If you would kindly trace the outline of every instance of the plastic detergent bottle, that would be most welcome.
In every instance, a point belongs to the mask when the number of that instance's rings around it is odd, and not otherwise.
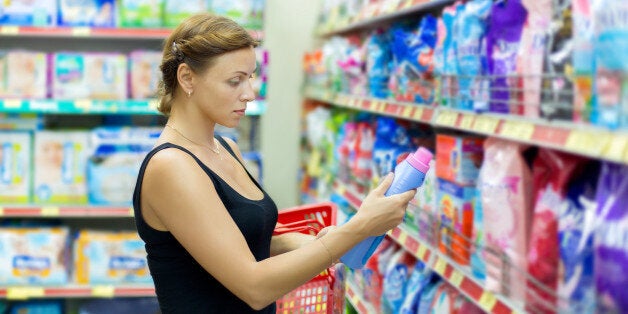
[[[391,185],[384,195],[388,196],[419,188],[423,183],[426,174],[429,169],[429,164],[433,156],[431,152],[425,148],[421,147],[413,154],[410,154],[405,160],[397,165],[394,170],[395,175]],[[371,236],[359,243],[343,256],[339,260],[352,269],[357,269],[362,268],[385,236],[384,234],[379,236]]]

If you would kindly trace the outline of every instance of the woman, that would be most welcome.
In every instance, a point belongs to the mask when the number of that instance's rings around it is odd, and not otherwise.
[[[332,230],[326,229],[316,237],[297,234],[272,235],[277,219],[277,208],[271,199],[243,167],[241,153],[234,141],[213,136],[216,124],[234,128],[244,115],[247,103],[255,99],[250,79],[256,68],[254,47],[258,44],[241,26],[226,18],[203,14],[188,18],[166,39],[161,67],[163,78],[159,110],[168,116],[168,121],[155,147],[147,156],[140,171],[134,195],[134,208],[138,233],[146,243],[149,268],[153,277],[160,306],[164,313],[275,313],[275,300],[303,284],[329,266],[357,243],[369,236],[382,234],[400,223],[415,190],[387,198],[383,194],[392,181],[392,174],[367,196],[355,217],[348,223]]]

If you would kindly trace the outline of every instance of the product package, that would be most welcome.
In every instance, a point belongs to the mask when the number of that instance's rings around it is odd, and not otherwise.
[[[131,298],[125,297],[118,297],[120,298],[105,299],[93,298],[80,303],[78,311],[79,314],[99,314],[122,313],[160,313],[159,303],[156,297],[135,297]]]
[[[152,283],[152,278],[149,273],[144,246],[144,242],[140,239],[136,232],[112,232],[81,230],[74,243],[74,277],[77,284],[91,284]]]
[[[389,91],[387,87],[387,83],[390,77],[390,67],[389,65],[392,59],[389,34],[381,30],[377,30],[368,36],[365,43],[366,47],[366,73],[368,81],[368,86],[369,96],[384,99],[389,96]]]
[[[119,18],[119,25],[122,27],[139,27],[154,28],[162,26],[163,9],[165,0],[119,0],[118,10]]]
[[[628,277],[625,273],[625,265],[628,265],[628,227],[628,212],[626,208],[628,193],[628,166],[605,162],[602,167],[598,183],[596,196],[597,210],[595,216],[597,220],[594,238],[595,254],[595,277],[597,297],[597,308],[596,313],[620,313],[628,309]]]
[[[376,309],[382,309],[383,284],[387,264],[391,258],[399,249],[399,248],[391,239],[385,238],[375,251],[361,270],[363,285],[363,294],[365,299]]]
[[[517,58],[516,73],[520,75],[519,86],[523,89],[521,93],[521,102],[518,112],[525,116],[535,118],[540,116],[540,109],[543,67],[548,36],[548,30],[552,21],[552,16],[553,0],[522,0],[522,3],[528,13],[521,35],[521,41],[518,48]]]
[[[532,195],[532,182],[531,171],[523,154],[527,147],[521,144],[495,138],[488,138],[485,143],[485,152],[484,159],[479,176],[479,186],[481,196],[486,244],[485,257],[487,275],[486,286],[489,291],[502,293],[518,304],[522,304],[525,299],[525,279],[524,274],[527,270],[527,263],[528,241],[530,233],[533,200]]]
[[[415,313],[420,301],[421,296],[427,285],[428,285],[437,277],[434,272],[421,261],[417,261],[406,286],[405,297],[399,312],[404,314]]]
[[[113,205],[131,204],[131,198],[141,164],[146,154],[151,150],[162,131],[158,128],[101,127],[94,129],[91,133],[91,143],[92,149],[87,162],[87,181],[89,200],[90,204]]]
[[[387,266],[383,284],[383,293],[382,297],[384,301],[383,304],[385,308],[390,310],[394,313],[399,312],[404,301],[407,284],[414,268],[415,263],[417,262],[415,257],[405,250],[401,249],[396,252],[391,258]]]
[[[254,29],[261,29],[263,25],[263,15],[265,0],[210,0],[210,11],[218,15],[225,16],[235,21],[239,24],[247,28]]]
[[[38,26],[55,26],[57,23],[57,1],[43,0],[22,1],[10,0],[8,1],[4,1],[0,10],[0,24],[11,25]]]
[[[0,97],[15,98],[43,99],[47,97],[47,89],[48,91],[47,79],[48,73],[47,54],[42,52],[19,50],[12,50],[10,51],[0,51]]]
[[[127,77],[127,58],[124,54],[110,53],[87,53],[61,52],[55,53],[52,57],[52,97],[60,99],[79,99],[83,98],[94,99],[111,99],[122,100],[127,99],[127,92],[128,88]]]
[[[417,212],[414,216],[414,220],[413,224],[418,228],[418,237],[426,243],[434,245],[437,240],[437,229],[436,227],[438,219],[437,178],[435,172],[436,161],[433,158],[430,162],[429,166],[431,170],[427,172],[422,186],[418,188],[415,198],[417,210]],[[411,206],[407,208],[411,211],[410,207],[415,207]]]
[[[468,265],[471,247],[470,241],[473,230],[473,206],[476,194],[476,188],[472,186],[460,186],[454,183],[439,178],[437,181],[438,187],[438,204],[440,216],[439,243],[438,245],[441,252],[449,256],[460,265]]]
[[[594,33],[592,20],[593,20],[591,5],[592,0],[574,0],[572,3],[572,11],[573,33],[578,35],[573,37],[573,53],[572,55],[574,71],[574,95],[573,99],[574,113],[573,121],[580,122],[590,122],[593,104],[593,76],[595,69],[595,61],[593,43]]]
[[[471,239],[472,243],[470,251],[470,265],[471,273],[477,281],[483,284],[486,278],[485,246],[485,235],[483,213],[480,189],[476,189],[476,193],[474,201],[473,214],[473,226]],[[482,183],[478,181],[478,186],[482,186]]]
[[[490,85],[491,93],[490,111],[501,113],[520,113],[521,95],[517,90],[520,80],[515,76],[517,75],[516,62],[523,26],[527,18],[527,12],[520,0],[496,1],[492,7],[490,18],[490,24],[487,36],[488,65],[489,73],[493,78]]]
[[[470,1],[461,6],[456,18],[456,24],[453,44],[458,66],[458,74],[459,98],[457,102],[457,108],[463,110],[473,110],[477,112],[486,111],[488,108],[488,90],[490,81],[483,77],[488,74],[486,55],[486,35],[488,24],[487,19],[489,15],[492,3],[492,0],[480,0],[478,1]]]
[[[141,99],[156,98],[158,93],[158,85],[161,74],[159,67],[161,62],[162,55],[160,51],[137,50],[130,53],[128,58],[129,72],[130,77],[129,82],[130,96],[134,99]]]
[[[628,99],[625,95],[628,90],[628,56],[621,52],[628,50],[628,12],[628,5],[625,1],[601,0],[594,0],[592,4],[592,13],[594,17],[594,51],[596,71],[595,76],[595,96],[590,120],[595,124],[611,128],[628,128]]]
[[[116,0],[95,0],[87,1],[65,0],[58,0],[58,24],[61,26],[77,26],[100,27],[116,27]]]
[[[559,227],[558,217],[560,208],[565,205],[568,182],[582,166],[583,159],[575,156],[554,151],[549,149],[540,148],[533,165],[534,191],[535,201],[527,260],[528,272],[536,281],[527,281],[526,308],[529,312],[540,313],[554,313],[557,305],[556,293],[558,284],[560,251],[558,231]]]
[[[436,135],[436,176],[443,179],[462,185],[474,185],[476,182],[481,164],[482,166],[484,137],[474,136],[463,136],[443,134]]]
[[[60,227],[56,228],[5,228],[0,228],[0,281],[4,285],[64,285],[68,283],[69,239],[69,229]]]
[[[40,131],[35,133],[34,148],[34,178],[33,187],[34,199],[35,203],[56,204],[87,204],[86,165],[89,148],[89,133],[82,131]]]
[[[63,300],[39,300],[35,301],[28,301],[14,302],[11,306],[11,310],[3,313],[12,314],[63,314],[65,308]],[[0,305],[0,311],[2,308]]]
[[[457,102],[458,87],[457,80],[454,76],[458,70],[456,54],[453,42],[454,40],[454,24],[462,4],[457,2],[456,4],[448,6],[443,9],[442,16],[438,19],[437,26],[437,42],[434,49],[434,73],[439,78],[434,81],[441,86],[436,86],[436,91],[437,95],[436,99],[441,106],[453,107]]]
[[[199,12],[205,12],[209,9],[208,5],[208,1],[204,0],[191,0],[182,2],[178,0],[164,0],[165,2],[164,12],[163,19],[163,26],[168,27],[175,27],[179,25],[182,21],[191,16]]]
[[[398,26],[392,29],[392,44],[393,70],[390,78],[389,87],[395,98],[400,101],[414,102],[424,104],[431,104],[434,100],[433,54],[436,43],[436,31],[437,22],[436,18],[427,13],[421,20],[417,28],[408,28],[404,26]]]
[[[30,202],[31,180],[32,171],[31,156],[31,152],[32,134],[29,132],[15,131],[2,131],[0,134],[0,203],[7,204],[24,204]]]
[[[559,300],[558,313],[563,314],[579,313],[588,314],[595,313],[595,299],[594,256],[593,237],[595,229],[596,213],[595,193],[601,164],[597,161],[592,161],[583,166],[584,171],[570,183],[567,192],[567,201],[564,205],[559,207],[559,221],[558,232],[560,247],[559,269],[564,270],[559,274],[558,291]]]
[[[574,28],[572,19],[573,13],[571,0],[557,0],[553,5],[555,9],[552,13],[552,21],[550,25],[554,25],[548,35],[546,47],[544,72],[546,76],[542,83],[541,106],[541,116],[548,119],[573,120],[575,111],[573,106],[575,89],[574,82],[575,74],[573,60],[575,43],[583,34],[578,32],[578,36],[574,36]]]

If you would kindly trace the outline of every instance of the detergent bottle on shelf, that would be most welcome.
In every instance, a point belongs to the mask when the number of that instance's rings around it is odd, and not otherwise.
[[[423,183],[426,174],[429,169],[429,164],[433,156],[431,152],[425,148],[419,147],[417,151],[409,155],[405,160],[401,162],[395,167],[394,172],[395,176],[391,185],[384,195],[388,196],[419,188]],[[379,236],[371,236],[359,243],[348,252],[340,258],[340,261],[352,269],[357,269],[362,268],[385,236],[384,234]]]

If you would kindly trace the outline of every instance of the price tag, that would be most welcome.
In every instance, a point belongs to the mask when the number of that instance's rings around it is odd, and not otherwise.
[[[0,27],[0,33],[4,35],[18,35],[19,33],[19,27],[17,26],[4,26]]]
[[[416,109],[415,110],[412,116],[412,119],[416,121],[420,121],[422,120],[423,112],[423,108],[419,106],[418,106],[414,108]]]
[[[452,285],[457,288],[460,288],[460,286],[464,278],[463,274],[459,271],[454,269],[452,272],[451,277],[449,280]]]
[[[423,261],[425,262],[426,258],[425,257],[427,250],[426,246],[424,245],[419,245],[418,251],[417,253],[417,257]]]
[[[455,126],[457,121],[458,115],[457,113],[449,111],[444,111],[439,113],[436,119],[436,123],[440,125],[447,126]]]
[[[12,300],[25,300],[29,298],[44,297],[44,288],[40,287],[11,287],[7,289],[7,299]]]
[[[134,209],[133,207],[129,207],[129,215],[130,217],[134,217]]]
[[[60,213],[60,208],[55,206],[45,206],[41,208],[41,216],[46,217],[58,217]]]
[[[468,114],[463,114],[460,125],[460,128],[467,130],[471,130],[471,128],[475,119],[475,116]]]
[[[91,109],[92,105],[92,101],[88,99],[78,99],[74,101],[74,105],[77,109],[85,111],[89,111]]]
[[[444,275],[446,267],[446,263],[442,258],[438,257],[434,267],[434,269],[438,274],[443,275]]]
[[[611,140],[609,134],[600,132],[587,131],[573,130],[570,134],[565,145],[566,149],[576,152],[583,153],[594,156],[600,156],[603,150]]]
[[[505,121],[502,127],[501,133],[500,134],[507,137],[520,140],[530,140],[534,132],[534,125],[530,123],[525,122],[511,121]]]
[[[147,105],[150,110],[157,110],[159,103],[159,101],[155,99],[148,101],[148,105]]]
[[[499,120],[495,118],[491,117],[483,116],[476,117],[472,130],[483,133],[493,134],[495,131],[499,123]]]
[[[344,196],[344,195],[346,191],[346,189],[344,185],[340,184],[339,183],[336,189],[337,193],[342,196]]]
[[[413,0],[404,0],[406,1],[401,0],[403,1],[400,7],[398,8],[401,10],[406,9],[412,6],[413,2]]]
[[[406,245],[406,241],[408,236],[406,232],[402,231],[401,231],[397,239],[400,244],[405,245]]]
[[[73,28],[72,29],[72,34],[73,36],[82,37],[86,37],[91,35],[91,29],[88,27],[75,27]]]
[[[493,308],[496,304],[497,300],[494,294],[490,292],[486,291],[484,291],[480,298],[478,302],[483,309],[489,312],[491,312]]]
[[[382,11],[384,12],[382,13],[390,13],[394,12],[397,8],[399,4],[399,0],[389,0],[384,2]]]
[[[115,292],[115,288],[112,286],[94,286],[92,289],[92,296],[97,297],[106,298],[110,298],[114,297]]]
[[[602,155],[606,158],[617,161],[623,161],[623,158],[628,151],[628,134],[614,134],[611,138],[608,144],[602,153]]]
[[[404,105],[402,112],[401,111],[401,116],[405,118],[411,118],[412,116],[411,117],[413,107],[406,105],[405,107]]]
[[[382,102],[376,101],[371,101],[370,105],[369,110],[374,111],[378,111],[380,107],[381,103]]]
[[[0,206],[0,217],[4,216],[4,208]]]
[[[19,99],[5,99],[4,102],[4,108],[9,109],[17,109],[21,107],[22,101]]]

